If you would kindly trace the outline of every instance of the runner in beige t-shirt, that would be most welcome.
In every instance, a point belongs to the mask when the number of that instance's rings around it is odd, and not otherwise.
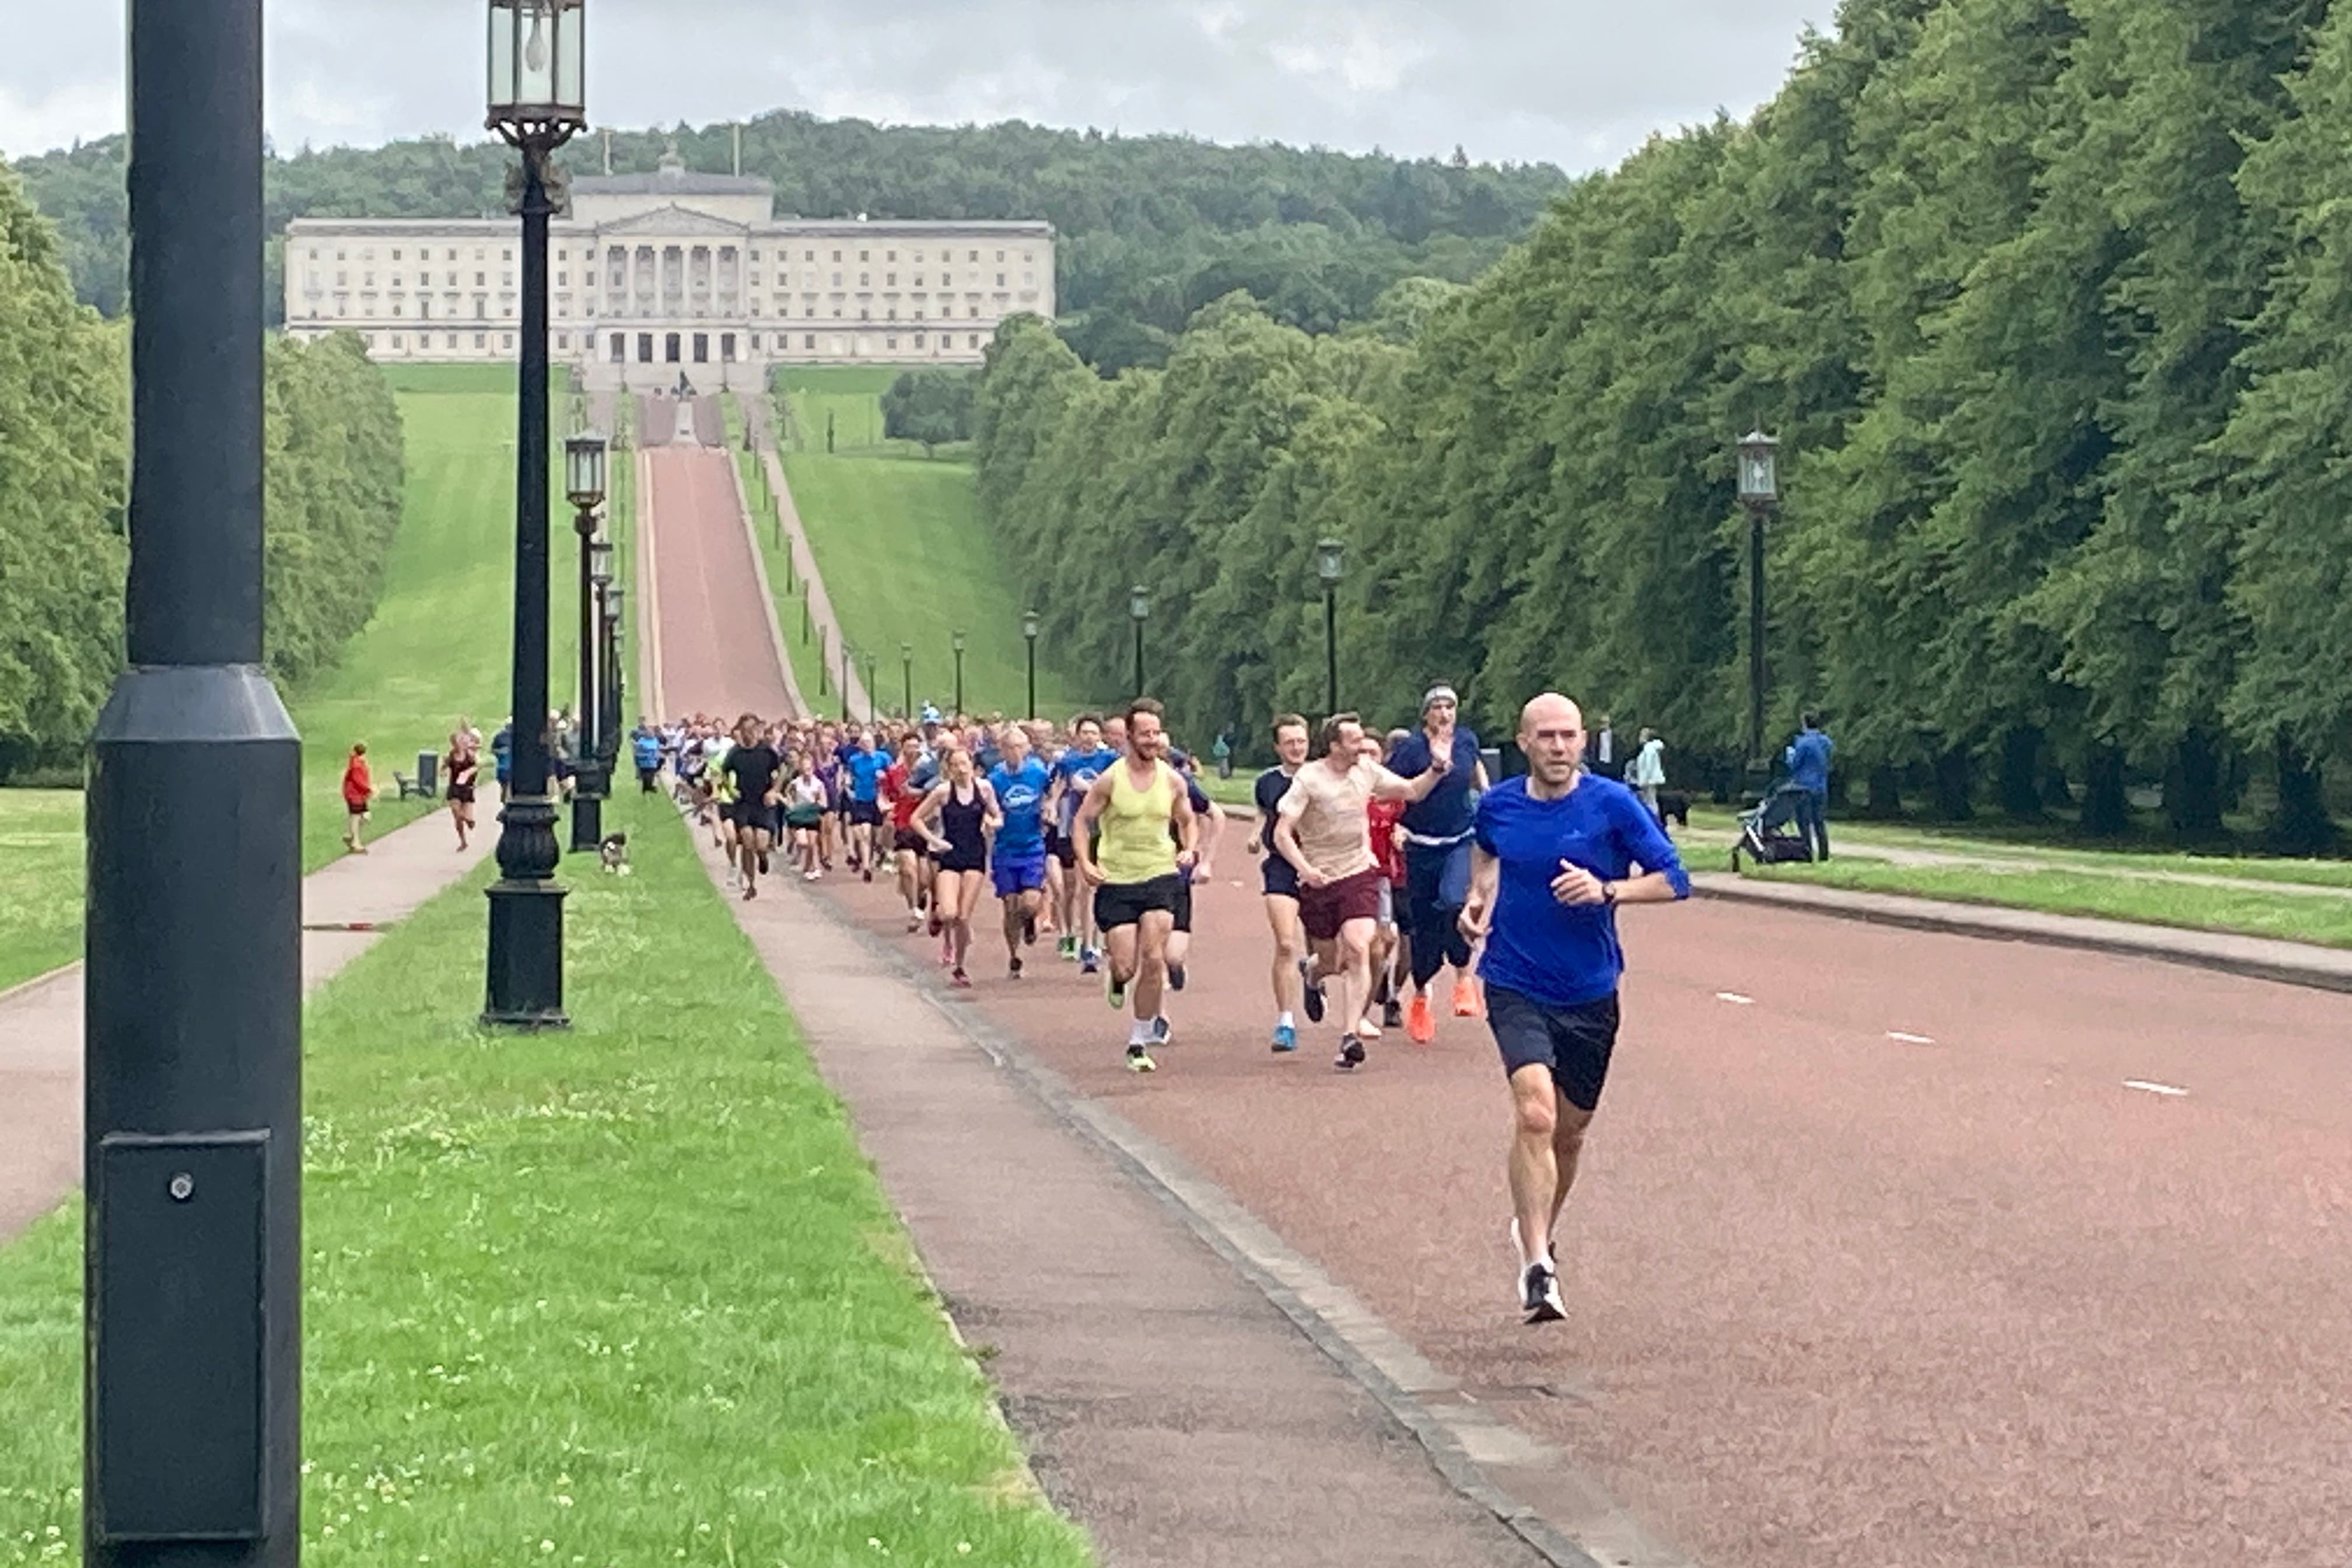
[[[1357,1026],[1370,1000],[1370,949],[1376,931],[1383,878],[1371,846],[1368,805],[1375,798],[1414,802],[1426,796],[1451,767],[1451,756],[1433,756],[1431,770],[1410,781],[1362,755],[1364,731],[1357,714],[1342,713],[1327,720],[1319,729],[1324,755],[1302,766],[1277,808],[1273,843],[1299,873],[1299,918],[1314,954],[1306,976],[1305,1005],[1310,1020],[1319,1022],[1324,1015],[1323,984],[1329,977],[1344,1033],[1335,1067],[1350,1071],[1366,1058]]]

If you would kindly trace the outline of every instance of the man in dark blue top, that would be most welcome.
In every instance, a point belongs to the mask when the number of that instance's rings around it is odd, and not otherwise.
[[[1801,716],[1802,730],[1783,753],[1791,784],[1805,793],[1797,801],[1799,831],[1817,861],[1826,861],[1830,856],[1825,820],[1827,794],[1833,742],[1822,729],[1817,713],[1808,710]]]
[[[1546,693],[1524,709],[1517,739],[1531,770],[1485,795],[1477,805],[1473,885],[1460,920],[1466,934],[1487,942],[1480,969],[1491,1026],[1507,1068],[1517,1127],[1508,1167],[1521,1306],[1530,1324],[1563,1317],[1552,1236],[1557,1215],[1574,1181],[1582,1139],[1599,1102],[1618,1029],[1617,991],[1623,963],[1613,916],[1617,905],[1686,900],[1691,885],[1671,842],[1634,793],[1619,784],[1581,771],[1584,738],[1580,710],[1565,697]]]
[[[1401,822],[1406,836],[1406,918],[1413,992],[1405,1016],[1408,1037],[1423,1046],[1433,1042],[1436,1026],[1429,991],[1441,968],[1450,963],[1457,971],[1452,1004],[1456,1017],[1479,1017],[1482,1008],[1472,970],[1471,946],[1460,930],[1459,915],[1469,893],[1475,795],[1489,787],[1476,734],[1456,724],[1458,697],[1451,687],[1439,683],[1423,697],[1422,728],[1400,742],[1387,765],[1407,778],[1426,772],[1441,749],[1452,755],[1452,768],[1428,796],[1407,806]]]

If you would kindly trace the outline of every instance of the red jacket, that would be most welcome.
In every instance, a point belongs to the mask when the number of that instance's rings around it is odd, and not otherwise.
[[[355,809],[366,806],[372,802],[373,793],[371,775],[365,757],[355,753],[350,759],[341,783],[341,794],[348,806]]]

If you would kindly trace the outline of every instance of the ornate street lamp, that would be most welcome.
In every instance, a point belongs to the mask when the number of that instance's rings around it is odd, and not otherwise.
[[[603,684],[599,677],[601,636],[596,611],[596,583],[610,583],[611,542],[600,534],[598,510],[605,500],[607,445],[601,434],[584,432],[568,437],[565,444],[566,495],[575,510],[574,528],[578,542],[578,700],[573,745],[575,778],[572,820],[572,851],[595,851],[602,843],[601,809],[607,794],[602,752]]]
[[[1129,607],[1133,628],[1133,676],[1135,695],[1140,697],[1145,691],[1144,640],[1144,626],[1150,615],[1150,596],[1149,589],[1139,583],[1131,587]]]
[[[954,702],[953,712],[960,722],[965,711],[964,661],[968,637],[963,630],[958,629],[951,634],[951,646],[954,661]]]
[[[1344,542],[1328,537],[1319,542],[1317,547],[1316,569],[1323,589],[1327,638],[1327,694],[1326,717],[1337,713],[1339,710],[1338,668],[1336,649],[1336,594],[1344,573]]]
[[[845,724],[854,720],[850,689],[854,651],[844,636],[839,641],[840,671],[838,682],[842,710],[842,721]]]
[[[1749,623],[1748,635],[1749,700],[1747,771],[1750,788],[1760,794],[1769,777],[1764,745],[1766,668],[1765,527],[1779,508],[1778,439],[1758,429],[1738,443],[1738,498],[1749,518]]]
[[[548,235],[562,191],[551,154],[587,124],[584,102],[584,0],[488,0],[487,126],[521,153],[520,167],[508,184],[521,231],[516,548],[511,679],[512,764],[497,855],[501,875],[490,891],[486,1023],[525,1027],[563,1026],[562,931],[564,890],[553,879],[560,854],[549,784],[547,741],[549,626],[548,605]]]
[[[868,700],[868,723],[879,721],[877,692],[878,664],[878,658],[869,650],[865,657],[866,675]]]
[[[603,593],[604,621],[604,720],[601,753],[608,792],[618,757],[626,690],[622,664],[622,653],[625,634],[625,584],[614,580]]]
[[[915,711],[912,699],[911,670],[913,648],[911,643],[902,641],[901,647],[902,660],[903,705],[902,712],[911,720]]]
[[[1033,608],[1024,611],[1023,616],[1023,632],[1026,643],[1027,661],[1027,718],[1034,722],[1037,716],[1036,675],[1036,644],[1042,628],[1039,613]]]

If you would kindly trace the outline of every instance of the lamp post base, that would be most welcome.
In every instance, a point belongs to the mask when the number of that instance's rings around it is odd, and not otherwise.
[[[554,881],[516,883],[501,881],[486,889],[490,907],[487,1001],[481,1022],[490,1026],[538,1030],[568,1028],[570,1021],[563,1008],[563,910],[567,889]]]
[[[608,792],[608,778],[601,760],[577,770],[571,815],[571,851],[574,853],[592,852],[600,849],[604,837],[601,823],[601,810]]]

